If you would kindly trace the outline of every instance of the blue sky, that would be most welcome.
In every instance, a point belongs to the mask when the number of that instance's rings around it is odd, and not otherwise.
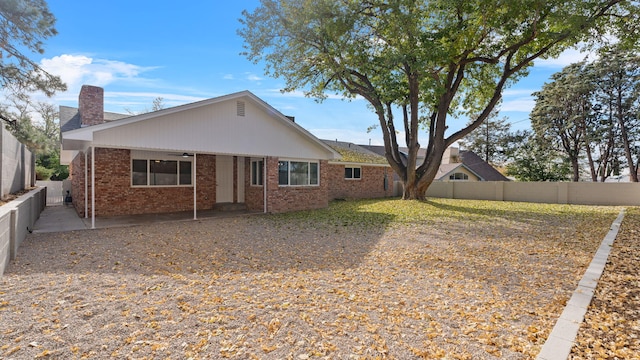
[[[319,103],[298,93],[280,94],[284,80],[265,77],[262,64],[253,64],[241,55],[243,40],[236,34],[242,9],[252,10],[260,4],[258,0],[172,2],[167,1],[135,0],[85,1],[49,0],[48,4],[57,19],[58,35],[46,41],[44,55],[35,58],[48,71],[62,77],[68,86],[68,91],[57,95],[48,101],[61,105],[76,106],[80,85],[88,84],[105,88],[105,110],[119,113],[138,112],[150,109],[154,98],[162,97],[166,106],[173,106],[244,90],[249,90],[286,115],[295,116],[298,123],[320,138],[363,143],[382,144],[381,131],[376,129],[367,134],[367,127],[377,123],[375,115],[368,109],[364,100],[347,101],[331,98]],[[516,130],[529,127],[528,114],[534,104],[531,93],[540,89],[549,76],[568,64],[583,59],[577,51],[567,51],[557,59],[538,62],[529,76],[505,92],[500,116],[506,116]],[[464,125],[465,120],[450,123],[451,130]]]

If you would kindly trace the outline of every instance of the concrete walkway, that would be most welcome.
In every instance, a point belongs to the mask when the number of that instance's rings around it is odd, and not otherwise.
[[[75,211],[75,209],[69,206],[47,206],[40,215],[40,218],[35,222],[33,230],[34,233],[52,232],[64,232],[78,230],[84,230],[87,228],[82,220]]]
[[[61,232],[91,229],[91,218],[80,218],[72,206],[47,206],[36,222],[33,229],[33,233]],[[120,216],[104,217],[97,217],[95,221],[95,229],[129,226],[174,221],[193,221],[193,211],[185,212]],[[198,220],[210,218],[215,218],[241,216],[251,214],[257,214],[244,211],[222,211],[204,210],[197,213]]]

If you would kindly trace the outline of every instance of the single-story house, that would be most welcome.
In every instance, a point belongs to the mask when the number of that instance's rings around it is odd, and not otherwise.
[[[329,198],[329,163],[340,158],[339,153],[250,92],[245,91],[148,113],[128,117],[104,112],[104,89],[85,85],[79,94],[79,108],[60,107],[61,140],[61,164],[69,164],[72,189],[72,204],[80,215],[87,217],[170,212],[193,210],[195,219],[198,210],[208,210],[222,204],[239,204],[251,211],[277,212],[328,207]]]
[[[60,106],[61,150],[61,163],[70,166],[71,191],[72,203],[79,215],[87,217],[192,211],[197,219],[197,211],[221,208],[236,208],[273,213],[326,207],[331,199],[388,197],[394,195],[394,173],[379,148],[344,142],[318,139],[295,122],[294,118],[284,115],[250,92],[244,91],[197,102],[134,116],[104,112],[104,90],[99,87],[84,85],[79,95],[78,108]],[[441,165],[442,178],[472,180],[497,180],[486,176],[492,171],[498,172],[480,159],[480,168],[472,156],[448,154],[449,163]]]
[[[330,200],[340,198],[369,198],[393,196],[393,172],[383,157],[354,144],[318,139],[296,123],[292,117],[285,116],[250,92],[245,91],[135,116],[104,112],[104,90],[99,87],[84,85],[79,93],[78,108],[60,106],[61,151],[60,162],[70,166],[72,204],[80,215],[87,217],[193,211],[195,219],[198,211],[219,208],[244,208],[251,211],[279,212],[327,207]]]

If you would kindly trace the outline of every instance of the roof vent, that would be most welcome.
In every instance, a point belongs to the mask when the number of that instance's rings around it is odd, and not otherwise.
[[[237,116],[241,116],[244,117],[245,115],[245,102],[243,101],[237,101]]]

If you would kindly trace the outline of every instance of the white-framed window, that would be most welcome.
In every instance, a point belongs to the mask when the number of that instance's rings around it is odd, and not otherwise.
[[[319,162],[287,160],[279,160],[278,164],[279,178],[278,176],[280,186],[319,186]]]
[[[191,186],[193,174],[191,161],[158,159],[137,159],[133,158],[131,168],[131,185],[136,187],[157,186]]]
[[[251,185],[254,186],[262,186],[263,184],[264,161],[261,159],[259,160],[251,160]]]
[[[457,172],[453,174],[452,173],[449,177],[449,180],[456,181],[464,181],[469,179],[469,176],[465,173]]]
[[[361,178],[361,167],[357,167],[345,166],[345,173],[344,178],[348,180],[360,180]]]

